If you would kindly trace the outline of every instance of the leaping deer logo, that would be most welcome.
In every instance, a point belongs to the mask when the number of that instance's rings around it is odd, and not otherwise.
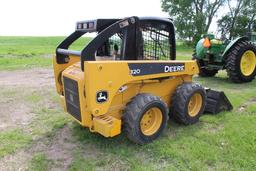
[[[105,95],[101,94],[103,93],[101,92],[100,91],[98,99],[99,101],[103,100],[107,100]]]
[[[107,92],[106,91],[102,91],[102,92],[97,93],[97,102],[99,102],[99,103],[107,101]]]

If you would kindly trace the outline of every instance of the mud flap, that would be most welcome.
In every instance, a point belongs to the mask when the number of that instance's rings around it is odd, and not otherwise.
[[[205,109],[204,113],[207,113],[216,114],[223,111],[229,111],[233,109],[233,107],[232,105],[224,93],[225,92],[219,91],[217,91],[209,89],[205,89],[206,91],[207,100]]]

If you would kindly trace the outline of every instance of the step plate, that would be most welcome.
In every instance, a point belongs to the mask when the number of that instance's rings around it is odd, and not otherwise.
[[[106,137],[112,137],[117,135],[121,133],[121,120],[120,120],[108,115],[100,115],[102,116],[94,117],[93,119],[94,131],[95,131]]]

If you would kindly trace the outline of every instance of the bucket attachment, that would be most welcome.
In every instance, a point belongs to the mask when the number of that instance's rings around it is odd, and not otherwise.
[[[225,92],[212,90],[210,89],[206,89],[206,93],[207,99],[206,105],[204,113],[207,113],[216,114],[222,111],[229,111],[233,109],[233,107],[232,105],[224,93]]]

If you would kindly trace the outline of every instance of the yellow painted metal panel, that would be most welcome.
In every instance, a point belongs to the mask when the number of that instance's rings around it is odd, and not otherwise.
[[[171,101],[171,97],[178,85],[182,84],[184,82],[191,82],[193,75],[199,72],[198,67],[195,61],[86,61],[84,64],[84,71],[81,70],[79,59],[76,57],[71,59],[69,64],[58,64],[54,61],[55,78],[57,90],[61,97],[61,99],[64,109],[66,108],[65,97],[62,95],[63,89],[62,85],[58,79],[60,73],[62,72],[62,77],[64,76],[76,81],[78,83],[78,87],[81,115],[81,122],[75,119],[77,121],[83,126],[89,127],[92,132],[98,132],[106,137],[111,137],[120,134],[121,128],[121,117],[126,105],[131,99],[139,93],[149,93],[158,96],[170,107]],[[185,67],[183,71],[162,73],[145,75],[132,75],[132,74],[128,65],[134,63],[146,63],[150,64],[157,63],[168,63],[173,64],[180,63],[184,63]],[[97,102],[96,97],[97,93],[105,90],[108,94],[108,100],[102,103]],[[102,118],[108,118],[108,121],[107,121]]]
[[[164,63],[178,63],[182,62],[185,63],[185,70],[181,72],[170,72],[158,74],[154,74],[139,76],[134,76],[130,74],[130,70],[127,63],[161,63],[161,61],[88,61],[90,62],[85,62],[85,87],[87,96],[87,100],[88,107],[92,112],[93,116],[98,116],[107,113],[112,101],[118,92],[118,91],[122,86],[127,84],[131,84],[136,81],[140,81],[152,79],[156,79],[165,77],[169,77],[178,78],[182,83],[182,78],[188,76],[192,77],[192,75],[198,73],[198,69],[197,65],[195,61],[162,61]],[[100,91],[108,91],[108,101],[99,104],[95,99],[95,95]],[[146,92],[152,92],[153,89],[157,89],[155,85],[148,88]],[[166,86],[159,86],[159,92],[160,92]],[[168,84],[174,84],[177,86],[177,84],[173,83]],[[177,79],[172,80],[176,81]],[[160,93],[155,94],[157,95]]]
[[[94,117],[93,122],[94,128],[93,126],[94,131],[99,133],[106,137],[112,137],[117,135],[121,133],[121,120],[115,118],[107,115],[102,115],[104,116]]]

